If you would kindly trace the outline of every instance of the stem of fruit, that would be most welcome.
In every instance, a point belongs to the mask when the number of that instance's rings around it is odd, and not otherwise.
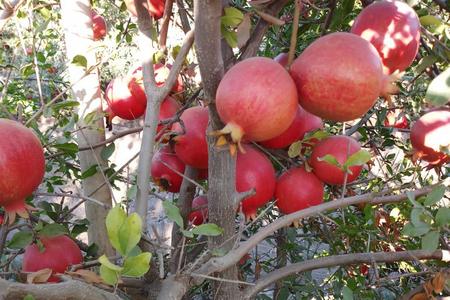
[[[294,59],[297,41],[297,37],[299,24],[299,18],[303,4],[302,4],[301,0],[296,0],[294,1],[295,5],[294,14],[290,44],[288,59],[287,68],[289,69]]]

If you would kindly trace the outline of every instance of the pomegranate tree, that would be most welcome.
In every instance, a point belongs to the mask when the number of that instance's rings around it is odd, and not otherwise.
[[[253,196],[249,197],[242,201],[242,210],[248,220],[256,217],[257,209],[265,205],[273,197],[276,182],[275,171],[269,159],[262,153],[253,147],[248,145],[242,145],[245,153],[238,151],[236,163],[236,190],[239,192],[245,192],[254,188],[256,192]]]
[[[72,239],[65,235],[59,235],[61,236],[47,237],[41,237],[40,241],[45,249],[40,249],[37,244],[32,244],[27,246],[23,257],[22,268],[22,272],[35,272],[47,268],[51,269],[53,274],[60,273],[64,273],[70,265],[82,263],[83,259],[81,251],[77,245]],[[51,282],[60,282],[59,278],[55,276],[51,276],[48,281]]]
[[[323,203],[324,185],[312,172],[307,172],[303,166],[301,167],[292,168],[282,174],[277,181],[275,193],[276,204],[282,213],[288,214],[316,205]]]
[[[233,141],[239,143],[242,138],[251,141],[261,141],[270,139],[280,134],[290,126],[296,114],[298,101],[295,85],[288,73],[280,64],[271,59],[262,57],[255,57],[244,60],[233,66],[224,76],[219,85],[216,95],[216,104],[218,113],[221,119],[226,125],[219,133],[224,134],[230,134]]]
[[[314,146],[310,160],[310,164],[313,169],[314,174],[322,181],[331,185],[344,185],[346,172],[344,171],[343,167],[349,157],[359,151],[361,148],[358,142],[347,136],[331,136],[321,141]],[[348,167],[350,172],[347,172],[347,183],[353,182],[359,175],[362,169],[362,165],[355,165]],[[335,158],[337,162],[340,166],[337,166],[324,159],[326,155],[330,155]]]
[[[439,165],[450,161],[450,111],[445,109],[440,109],[438,110],[430,111],[418,119],[412,126],[410,134],[411,143],[415,152],[415,157],[429,162],[433,165]]]
[[[190,214],[188,216],[188,220],[193,224],[197,226],[203,224],[206,220],[208,216],[208,211],[207,207],[208,203],[206,196],[199,196],[195,198],[194,198],[192,202],[192,210]]]
[[[164,146],[155,153],[152,159],[151,166],[151,175],[154,182],[163,189],[170,192],[179,193],[183,178],[180,174],[184,174],[185,166],[183,162],[178,158],[172,149],[168,146]]]
[[[379,1],[373,3],[362,10],[352,25],[351,32],[360,36],[374,45],[378,52],[386,69],[387,73],[392,73],[396,70],[403,71],[410,66],[417,55],[420,43],[420,24],[418,16],[415,12],[407,3],[400,1]]]
[[[290,72],[297,86],[300,105],[306,110],[322,118],[335,121],[348,121],[361,117],[372,107],[378,96],[382,95],[386,96],[394,90],[389,77],[384,75],[381,60],[375,48],[369,42],[354,34],[340,32],[342,33],[331,33],[316,40],[304,50],[302,54],[295,60],[291,67]]]
[[[182,114],[180,118],[184,124],[176,123],[172,126],[172,131],[179,134],[174,138],[175,144],[175,151],[177,155],[185,164],[201,169],[206,169],[208,166],[208,151],[206,137],[206,131],[208,124],[209,117],[208,116],[208,108],[197,106],[186,109]]]
[[[95,11],[91,10],[92,25],[93,31],[93,36],[94,40],[98,40],[103,39],[106,35],[106,31],[107,29],[105,19]]]
[[[28,215],[26,209],[25,198],[31,195],[34,190],[38,187],[44,177],[45,167],[45,160],[42,146],[39,140],[33,132],[18,122],[6,119],[0,119],[0,139],[1,143],[0,152],[0,206],[3,206],[6,212],[10,216],[9,221],[12,222],[17,214],[24,217]]]
[[[146,106],[146,100],[145,102],[136,97],[132,95],[128,87],[129,80],[128,76],[124,78],[120,77],[112,80],[108,85],[105,92],[105,98],[107,102],[108,106],[107,112],[109,120],[117,116],[123,119],[129,120],[133,120],[138,118],[142,116],[145,112]]]
[[[290,127],[281,134],[269,140],[261,142],[260,144],[268,148],[284,148],[296,141],[303,139],[306,133],[323,127],[323,123],[320,118],[306,111],[299,106],[298,107],[297,112],[293,122],[291,123]]]

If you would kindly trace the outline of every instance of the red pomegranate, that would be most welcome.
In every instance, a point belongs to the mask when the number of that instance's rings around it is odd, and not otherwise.
[[[251,219],[256,217],[257,209],[265,205],[273,196],[275,189],[276,180],[275,171],[269,159],[262,153],[253,147],[248,145],[243,145],[245,153],[238,152],[236,163],[236,190],[239,192],[245,192],[253,188],[255,189],[256,194],[242,201],[242,209],[247,219]]]
[[[288,170],[281,175],[277,181],[275,193],[276,204],[282,213],[288,214],[316,205],[323,203],[324,189],[324,185],[312,172],[308,172],[302,167],[297,167]]]
[[[161,104],[160,109],[159,118],[159,122],[173,118],[181,107],[179,103],[173,98],[169,96],[165,98]],[[163,129],[165,125],[161,124],[158,124],[157,131],[158,133]]]
[[[197,226],[203,224],[206,220],[208,216],[208,210],[207,208],[208,202],[206,197],[204,196],[199,196],[195,198],[194,198],[192,202],[192,210],[190,214],[188,216],[188,220],[193,224]],[[205,207],[200,209],[198,208],[205,206],[207,206]]]
[[[259,143],[265,147],[277,149],[284,148],[296,141],[303,139],[306,133],[323,127],[323,123],[321,119],[317,116],[313,115],[301,108],[301,106],[299,106],[294,120],[288,129],[278,136],[269,140]]]
[[[379,1],[373,3],[362,10],[352,25],[351,32],[360,36],[374,45],[380,56],[388,74],[392,73],[396,70],[403,71],[411,65],[417,54],[420,43],[420,24],[419,19],[414,10],[407,4],[401,1]]]
[[[185,168],[184,164],[176,155],[172,149],[168,146],[164,146],[155,153],[152,159],[151,166],[151,175],[154,182],[159,186],[165,190],[174,193],[179,193],[183,178],[179,173],[184,174]]]
[[[160,19],[163,16],[164,12],[165,4],[165,0],[147,0],[148,10],[150,15],[156,20]],[[137,16],[136,8],[135,5],[134,0],[125,0],[125,3],[128,10],[133,16]]]
[[[343,165],[351,155],[361,150],[359,143],[353,139],[347,136],[331,136],[321,141],[314,146],[310,160],[310,164],[313,169],[314,174],[322,181],[331,185],[340,185],[344,184],[345,172],[336,166],[324,161],[319,160],[328,154],[334,156],[340,165]],[[352,172],[347,175],[347,183],[353,182],[359,175],[362,169],[362,166],[352,166],[348,169]]]
[[[288,62],[288,55],[290,54],[286,53],[282,52],[283,53],[278,54],[273,60],[277,62],[284,67],[286,67]]]
[[[208,124],[209,117],[208,116],[208,108],[197,106],[186,109],[182,114],[180,118],[183,121],[184,129],[180,123],[176,123],[171,127],[173,132],[180,134],[174,138],[175,144],[175,151],[177,155],[185,164],[201,169],[206,169],[208,166],[208,151],[206,137],[206,131]]]
[[[450,110],[441,109],[428,112],[418,119],[412,126],[410,134],[411,143],[415,152],[415,157],[429,162],[433,165],[439,165],[450,161],[450,157],[448,154],[450,150]]]
[[[81,251],[75,242],[66,235],[59,235],[61,236],[47,237],[41,237],[40,240],[44,247],[43,251],[40,250],[37,244],[28,245],[25,249],[22,265],[22,271],[27,272],[35,272],[49,267],[53,272],[53,274],[60,273],[64,273],[70,265],[82,263],[83,259]],[[60,282],[59,278],[55,276],[51,276],[48,281],[51,282]]]
[[[216,104],[218,113],[221,119],[226,125],[219,133],[224,134],[230,134],[234,142],[240,142],[242,138],[251,141],[261,141],[270,139],[280,134],[288,128],[294,119],[298,103],[295,85],[288,73],[280,64],[271,59],[262,57],[253,57],[240,62],[232,67],[224,76],[218,87],[216,95]]]
[[[9,221],[13,222],[16,214],[27,218],[25,198],[31,195],[34,190],[38,187],[44,177],[45,167],[45,160],[42,146],[39,140],[33,132],[18,122],[6,119],[0,119],[0,139],[1,143],[0,152],[0,206],[3,206],[7,215],[9,215]]]
[[[208,169],[198,169],[197,179],[200,180],[208,180]]]
[[[107,28],[106,23],[104,18],[95,11],[91,10],[92,25],[93,31],[93,37],[95,41],[102,39],[106,36],[106,32]]]
[[[130,74],[131,78],[128,87],[133,95],[141,101],[146,103],[147,101],[144,87],[143,80],[142,66],[139,66]],[[169,74],[171,67],[170,63],[167,66],[159,63],[154,65],[155,78],[157,86],[159,87],[163,86]],[[172,92],[178,93],[183,91],[183,83],[180,75],[172,88]]]
[[[395,89],[388,76],[384,75],[381,60],[375,48],[367,41],[356,35],[348,33],[332,33],[318,39],[308,46],[292,65],[290,71],[297,87],[300,105],[306,110],[322,118],[335,121],[348,121],[361,117],[372,107],[378,96],[382,95],[386,96]]]
[[[133,96],[128,88],[129,79],[128,77],[124,78],[118,77],[120,78],[113,79],[108,85],[105,92],[105,98],[107,102],[108,106],[107,113],[110,120],[116,116],[128,120],[133,120],[138,118],[142,116],[145,112],[146,106],[146,102],[141,102],[138,98]]]
[[[407,119],[404,113],[400,110],[396,110],[394,111],[390,111],[388,112],[384,121],[384,126],[387,127],[391,127],[395,128],[404,129],[409,127],[409,124]]]

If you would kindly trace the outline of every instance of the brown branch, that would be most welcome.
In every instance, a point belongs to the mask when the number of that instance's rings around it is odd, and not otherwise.
[[[289,68],[292,63],[294,59],[297,42],[297,38],[299,23],[299,18],[302,8],[303,4],[302,4],[301,0],[295,0],[294,3],[295,3],[294,16],[291,35],[289,52],[288,55],[288,60],[287,67]]]
[[[89,299],[92,300],[120,300],[120,297],[112,293],[100,289],[93,286],[77,280],[72,280],[55,284],[25,284],[7,281],[3,279],[0,279],[0,299],[10,300],[15,299],[22,299],[28,295],[32,295],[34,300],[58,300],[62,299],[81,300]]]
[[[322,29],[321,36],[325,35],[326,32],[330,26],[334,13],[336,6],[336,0],[330,0],[328,4],[328,13],[327,15]]]
[[[327,268],[355,264],[367,263],[369,264],[374,262],[381,263],[391,263],[399,261],[413,261],[425,259],[431,259],[442,260],[448,263],[450,256],[450,252],[443,250],[430,251],[420,250],[416,250],[412,251],[390,252],[364,253],[356,253],[340,255],[336,255],[314,259],[292,264],[269,273],[257,281],[255,285],[245,289],[244,294],[244,299],[249,299],[269,285],[276,281],[293,274],[304,272],[316,269]]]
[[[186,9],[184,5],[184,0],[176,0],[177,2],[178,10],[180,18],[183,31],[186,33],[191,30],[191,28],[187,14]]]
[[[219,272],[237,263],[241,257],[247,253],[260,242],[278,230],[289,225],[295,221],[320,214],[326,211],[332,210],[358,204],[367,203],[374,205],[378,204],[395,203],[404,201],[407,197],[406,193],[396,195],[384,196],[380,196],[380,193],[367,193],[369,194],[360,195],[332,201],[308,208],[282,217],[274,221],[267,226],[262,228],[255,234],[246,241],[241,243],[239,247],[231,251],[227,254],[219,258],[214,258],[209,261],[198,269],[195,272],[208,275],[214,272]],[[416,197],[424,195],[428,193],[432,190],[432,185],[412,192]],[[194,284],[199,284],[202,282],[194,279]]]
[[[173,0],[166,0],[165,5],[164,15],[162,21],[161,29],[160,34],[160,38],[159,42],[160,46],[163,50],[166,49],[167,36],[171,17],[172,17]]]
[[[94,203],[107,209],[111,208],[110,206],[98,200],[94,199],[94,198],[76,194],[64,193],[51,193],[39,192],[35,192],[34,195],[37,196],[56,197],[63,197],[74,198],[83,200],[83,202],[88,201]]]
[[[137,128],[133,128],[126,130],[121,131],[117,133],[114,133],[112,136],[105,140],[99,143],[95,144],[91,146],[81,147],[79,147],[79,151],[84,151],[94,149],[105,145],[113,142],[117,139],[130,134],[137,133],[143,130],[143,127],[135,127]]]

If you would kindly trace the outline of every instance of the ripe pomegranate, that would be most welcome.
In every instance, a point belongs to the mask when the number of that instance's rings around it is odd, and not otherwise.
[[[255,189],[256,194],[242,201],[242,210],[248,220],[256,217],[257,209],[265,205],[273,196],[275,189],[276,180],[275,171],[269,159],[262,153],[253,147],[248,145],[243,145],[245,153],[239,152],[238,151],[236,163],[236,188],[237,192],[245,192],[253,188]]]
[[[283,52],[279,54],[273,59],[273,60],[277,62],[284,67],[286,67],[288,62],[288,53]]]
[[[260,144],[268,148],[273,148],[277,149],[284,148],[296,141],[303,139],[306,133],[323,127],[323,123],[321,119],[317,116],[313,115],[301,108],[301,106],[299,106],[294,120],[288,129],[278,136],[266,141],[261,142]]]
[[[400,110],[396,110],[394,111],[390,111],[388,112],[384,121],[384,126],[387,127],[391,127],[395,128],[404,129],[409,127],[409,124],[407,119],[404,113]]]
[[[203,224],[206,220],[208,216],[208,211],[207,207],[206,207],[199,209],[198,208],[203,206],[207,206],[208,202],[206,197],[204,196],[199,196],[195,198],[194,198],[192,202],[192,210],[190,214],[188,216],[188,220],[193,224],[197,226]]]
[[[185,164],[201,169],[206,169],[208,166],[208,151],[206,137],[206,131],[209,119],[208,114],[208,108],[197,106],[186,109],[182,114],[180,118],[183,121],[184,129],[180,123],[176,123],[171,127],[173,132],[180,134],[174,138],[175,144],[175,151],[177,155]]]
[[[198,169],[197,179],[200,180],[208,180],[208,169]]]
[[[331,185],[339,185],[344,184],[345,172],[336,166],[324,161],[318,160],[328,154],[334,156],[341,166],[343,165],[350,156],[360,150],[361,148],[358,142],[347,136],[331,136],[317,143],[313,149],[310,160],[310,164],[313,169],[314,174],[322,181]],[[352,166],[348,169],[352,172],[347,175],[347,183],[353,182],[359,175],[362,169],[362,166]]]
[[[287,71],[278,63],[271,59],[262,57],[253,57],[240,62],[232,67],[224,76],[218,87],[216,95],[216,104],[218,113],[221,119],[226,125],[219,133],[224,134],[230,134],[233,141],[239,143],[242,138],[251,141],[261,141],[270,139],[280,134],[290,126],[295,116],[298,102],[295,86]]]
[[[351,29],[351,32],[360,36],[374,45],[380,56],[388,74],[392,73],[396,70],[403,71],[411,65],[417,54],[420,43],[420,24],[419,19],[414,10],[407,4],[401,1],[379,1],[373,3],[362,10],[356,19]]]
[[[128,88],[129,78],[127,77],[123,78],[119,77],[112,80],[108,85],[105,92],[105,98],[107,102],[108,106],[107,112],[109,120],[112,120],[116,115],[123,119],[129,120],[133,120],[138,118],[142,116],[145,112],[146,106],[146,102],[141,102],[138,98],[133,96]]]
[[[277,181],[275,193],[276,204],[282,213],[288,214],[316,205],[323,203],[324,189],[324,184],[311,172],[307,172],[303,166],[292,168],[282,174]]]
[[[44,155],[42,146],[39,140],[33,132],[19,123],[8,119],[0,119],[0,139],[1,143],[0,152],[0,206],[4,207],[5,211],[9,216],[9,221],[13,223],[16,213],[23,217],[29,216],[26,210],[25,198],[30,195],[39,185],[44,177],[45,165]]]
[[[147,0],[148,10],[150,15],[156,20],[160,19],[163,16],[165,7],[165,0]],[[125,3],[128,10],[133,16],[137,16],[136,8],[135,5],[134,0],[125,0]]]
[[[163,189],[170,192],[174,193],[178,193],[180,189],[182,183],[183,177],[175,172],[176,171],[184,175],[185,168],[184,164],[176,155],[172,149],[168,146],[164,146],[155,153],[152,159],[151,166],[151,175],[154,182]]]
[[[388,76],[383,74],[383,70],[381,60],[375,48],[369,42],[354,34],[340,32],[326,35],[316,40],[304,50],[302,54],[295,60],[291,67],[290,72],[297,86],[300,105],[306,110],[322,118],[335,121],[348,121],[361,117],[372,107],[378,96],[382,95],[386,97],[395,90]]]
[[[61,236],[47,237],[41,237],[40,240],[44,247],[43,251],[40,250],[37,244],[28,245],[25,249],[22,265],[22,271],[27,272],[35,272],[47,268],[51,269],[53,274],[60,273],[64,273],[70,265],[82,263],[83,259],[81,251],[75,242],[66,235],[59,235]],[[51,276],[48,281],[51,282],[60,282],[59,278],[55,276]]]
[[[428,112],[418,119],[413,125],[410,133],[411,143],[415,152],[415,157],[429,162],[433,165],[439,165],[450,161],[450,155],[448,154],[450,150],[450,110],[441,109]]]
[[[147,102],[146,97],[143,80],[142,66],[139,66],[130,73],[131,79],[128,86],[132,94],[141,101]],[[169,74],[172,65],[164,65],[159,63],[154,65],[155,79],[158,87],[163,86]],[[183,81],[180,75],[172,88],[172,92],[178,93],[183,91]]]
[[[106,23],[104,18],[95,11],[91,10],[92,25],[93,31],[93,37],[95,41],[102,39],[106,36],[106,32],[107,28]]]

